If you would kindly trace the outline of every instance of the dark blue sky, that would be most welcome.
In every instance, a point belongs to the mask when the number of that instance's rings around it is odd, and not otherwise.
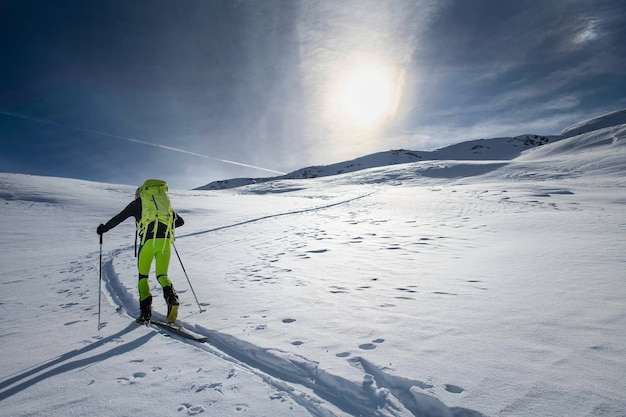
[[[527,133],[550,134],[583,119],[626,107],[626,4],[620,0],[536,0],[532,1],[468,0],[446,1],[412,0],[306,0],[66,1],[0,0],[0,171],[62,176],[135,185],[147,177],[163,177],[175,188],[190,188],[223,178],[273,175],[270,171],[286,172],[314,164],[327,164],[392,148],[430,149],[465,140]]]

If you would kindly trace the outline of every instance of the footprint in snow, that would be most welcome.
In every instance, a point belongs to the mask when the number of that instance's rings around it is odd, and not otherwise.
[[[328,251],[328,249],[320,249],[316,250],[312,250],[305,252],[308,253],[319,254],[324,253]]]
[[[334,294],[338,294],[349,293],[348,288],[341,286],[331,286],[331,290],[329,290],[330,293]]]
[[[63,309],[72,307],[78,305],[78,303],[72,302],[64,304],[62,304],[60,305],[61,309],[62,307]]]
[[[211,384],[206,384],[196,387],[195,384],[192,386],[192,390],[193,390],[197,393],[203,392],[204,391],[208,389],[212,389],[221,393],[222,393],[221,386],[223,385],[220,383],[213,383]]]
[[[191,415],[191,416],[199,414],[204,412],[205,410],[203,406],[201,405],[192,406],[191,404],[185,403],[186,404],[181,404],[181,405],[178,409],[179,412],[186,412],[187,415]]]
[[[445,384],[445,390],[451,393],[458,394],[464,392],[464,389],[458,386],[457,386],[450,384]]]
[[[376,349],[377,346],[376,345],[384,342],[384,339],[380,338],[373,340],[372,343],[367,343],[359,345],[359,348],[363,350],[371,350]]]
[[[242,412],[247,410],[248,405],[246,404],[236,404],[235,406],[235,410],[239,412]]]
[[[138,382],[137,380],[144,378],[147,374],[143,372],[137,372],[133,374],[132,378],[120,377],[116,379],[117,383],[127,384],[128,385],[132,385]]]

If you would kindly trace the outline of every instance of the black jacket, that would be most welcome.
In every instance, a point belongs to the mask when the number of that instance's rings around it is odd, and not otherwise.
[[[142,212],[142,206],[141,199],[137,198],[129,204],[124,209],[105,224],[103,232],[106,232],[115,227],[130,217],[134,217],[137,224],[141,220]],[[157,221],[158,225],[156,238],[166,238],[167,226]],[[148,225],[146,232],[146,239],[151,239],[155,237],[154,232],[154,221]],[[174,212],[174,227],[181,227],[184,223],[184,219]],[[144,237],[140,235],[142,242]]]

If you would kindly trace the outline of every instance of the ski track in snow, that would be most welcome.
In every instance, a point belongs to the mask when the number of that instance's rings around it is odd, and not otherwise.
[[[260,347],[230,335],[179,320],[177,324],[188,330],[207,337],[207,342],[192,341],[163,330],[154,329],[179,341],[198,347],[210,354],[237,365],[258,376],[272,387],[288,396],[316,417],[338,417],[324,404],[324,400],[351,415],[369,417],[400,417],[404,416],[445,417],[481,417],[482,413],[458,407],[449,408],[435,397],[413,391],[411,387],[415,386],[423,389],[432,388],[431,385],[386,373],[359,356],[349,359],[353,364],[363,369],[363,381],[359,383],[331,373],[319,368],[318,364],[299,355],[277,349]],[[118,313],[126,313],[131,319],[139,313],[136,300],[120,280],[113,266],[113,259],[132,248],[128,247],[111,251],[103,265],[103,279],[111,302],[118,306]],[[370,193],[327,205],[265,216],[225,226],[179,236],[177,239],[193,237],[279,217],[320,211],[346,204],[373,195]],[[179,411],[185,410],[189,416],[204,412],[203,407],[184,404]],[[357,346],[362,350],[373,350],[379,344],[384,343],[384,339],[380,338]],[[136,373],[131,378],[121,377],[118,382],[132,385],[138,379],[145,377],[145,373]],[[326,249],[308,250],[298,256],[306,258],[311,255],[325,253]],[[446,390],[452,393],[461,393],[464,389],[448,384]],[[347,293],[347,288],[334,286],[329,293]],[[415,292],[409,288],[397,288],[400,294]],[[164,315],[154,312],[154,317],[164,321]],[[348,357],[351,353],[341,352],[336,357]],[[399,248],[392,242],[387,249],[393,250]],[[430,238],[423,238],[421,245],[429,244]],[[360,243],[362,237],[356,237],[351,243]],[[288,318],[282,321],[287,324],[297,320]],[[369,286],[362,286],[356,290],[366,290]],[[303,342],[294,341],[292,345],[297,346]],[[401,294],[399,299],[411,299]]]
[[[28,402],[43,406],[52,416],[56,410],[89,415],[104,388],[117,385],[129,400],[106,409],[137,414],[136,396],[175,394],[162,413],[188,415],[248,415],[268,406],[276,415],[351,416],[482,416],[477,411],[444,405],[455,401],[491,415],[622,416],[624,407],[623,292],[624,238],[624,126],[605,137],[592,133],[534,151],[474,181],[431,181],[418,176],[425,164],[381,168],[345,177],[314,181],[309,186],[278,184],[279,214],[270,195],[264,206],[228,211],[229,205],[256,204],[253,194],[270,194],[261,187],[246,189],[241,200],[236,194],[204,195],[181,192],[196,231],[181,236],[181,247],[190,242],[191,271],[200,272],[205,284],[200,300],[210,300],[213,317],[190,314],[180,319],[183,327],[208,337],[204,344],[169,335],[169,340],[132,322],[138,311],[135,290],[126,287],[136,279],[129,227],[109,238],[115,248],[104,255],[103,281],[110,332],[105,336],[84,337],[96,317],[94,278],[98,272],[98,257],[86,243],[95,241],[94,228],[105,210],[116,210],[132,193],[132,188],[55,179],[2,176],[0,197],[8,214],[0,244],[3,250],[2,346],[7,348],[0,388],[2,406],[18,415],[32,415]],[[185,312],[196,309],[178,275]],[[249,380],[263,387],[255,390],[257,404],[242,391]],[[576,147],[592,152],[595,139],[600,157],[572,152]],[[69,216],[78,219],[78,227],[69,228],[61,221]],[[216,218],[206,219],[211,206],[209,199],[216,201]],[[307,208],[308,201],[336,201]],[[161,407],[144,401],[154,416]],[[57,314],[62,320],[49,320],[43,330],[40,322]],[[294,308],[302,300],[320,305]],[[177,371],[187,374],[173,385]],[[233,252],[220,261],[220,250]],[[216,290],[223,293],[213,299],[207,295]],[[28,232],[19,223],[30,222]]]

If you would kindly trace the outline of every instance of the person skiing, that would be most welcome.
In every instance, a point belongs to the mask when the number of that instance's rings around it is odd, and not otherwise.
[[[98,235],[104,234],[132,216],[136,221],[140,242],[138,254],[138,281],[140,314],[136,321],[140,323],[146,323],[151,320],[152,308],[152,297],[148,280],[150,270],[153,260],[155,261],[156,277],[163,290],[163,294],[168,308],[167,321],[172,323],[177,319],[179,301],[172,282],[168,275],[171,245],[174,238],[174,229],[183,225],[184,221],[182,217],[172,210],[170,202],[167,196],[167,182],[160,180],[148,180],[136,190],[135,199],[130,203],[118,214],[112,218],[105,224],[100,224],[97,228]]]

